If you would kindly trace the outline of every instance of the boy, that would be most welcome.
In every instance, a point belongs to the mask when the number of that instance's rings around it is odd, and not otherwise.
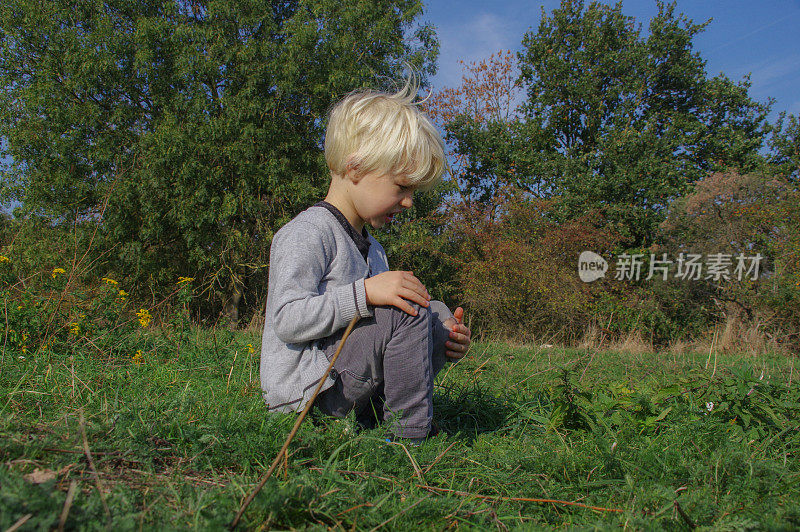
[[[428,292],[412,272],[390,271],[383,247],[366,231],[366,224],[379,229],[397,213],[411,207],[414,190],[435,186],[446,168],[441,136],[414,103],[416,87],[410,82],[396,94],[369,91],[351,93],[333,108],[326,133],[325,155],[332,179],[326,199],[302,212],[275,234],[271,247],[266,315],[260,366],[262,393],[270,411],[302,411],[337,349],[345,327],[356,314],[360,317],[315,403],[324,413],[341,417],[354,409],[360,424],[374,427],[375,415],[387,423],[390,437],[406,438],[418,442],[431,435],[433,379],[447,358],[456,361],[466,354],[472,332],[462,323],[463,309],[457,308],[454,316],[442,302],[431,301]]]

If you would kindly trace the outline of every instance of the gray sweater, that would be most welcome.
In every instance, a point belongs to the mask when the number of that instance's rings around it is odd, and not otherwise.
[[[271,244],[265,326],[262,340],[260,374],[263,396],[270,410],[286,412],[302,410],[328,366],[328,360],[316,341],[326,337],[346,326],[354,316],[372,317],[372,310],[367,306],[364,279],[388,270],[387,257],[381,245],[369,234],[370,247],[366,261],[335,216],[324,207],[315,206],[306,209],[277,232]],[[333,385],[334,381],[329,377],[323,385],[323,391]]]

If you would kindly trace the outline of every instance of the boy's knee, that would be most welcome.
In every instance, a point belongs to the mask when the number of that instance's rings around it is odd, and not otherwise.
[[[438,319],[438,321],[444,322],[448,318],[452,317],[452,314],[447,306],[443,302],[436,300],[431,300],[429,303],[429,308],[431,312],[433,318]]]
[[[423,322],[427,323],[431,318],[431,308],[420,305],[414,302],[407,301],[416,314],[410,314],[403,310],[393,306],[380,306],[374,308],[374,315],[377,322],[387,322],[392,324],[392,328],[403,325],[407,326],[415,324],[419,322]]]
[[[407,321],[413,322],[424,321],[426,324],[431,318],[431,310],[430,305],[426,307],[413,302],[409,302],[416,314],[415,315],[411,315],[401,310],[398,311],[405,316],[402,316],[402,318]]]

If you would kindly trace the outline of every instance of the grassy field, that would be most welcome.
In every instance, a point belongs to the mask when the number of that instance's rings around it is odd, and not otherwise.
[[[483,343],[474,345],[469,359],[444,370],[437,380],[434,417],[446,432],[417,448],[385,443],[379,429],[354,435],[351,420],[308,419],[292,443],[288,468],[269,480],[244,517],[242,528],[383,529],[409,530],[583,528],[684,529],[703,526],[713,530],[796,529],[800,527],[800,395],[794,358],[643,354],[545,349]],[[90,345],[70,357],[49,353],[3,353],[0,398],[0,530],[27,518],[19,530],[55,529],[64,515],[65,529],[223,529],[274,458],[296,418],[292,415],[267,415],[259,394],[256,335],[192,329],[180,338],[150,329],[147,347],[134,358],[120,350],[106,354]]]

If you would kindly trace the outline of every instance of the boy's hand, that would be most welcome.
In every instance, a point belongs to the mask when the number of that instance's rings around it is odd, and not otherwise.
[[[365,287],[367,303],[371,305],[389,305],[394,306],[413,316],[418,314],[406,300],[412,301],[424,307],[429,305],[430,296],[422,283],[409,271],[388,271],[365,279]]]
[[[454,312],[454,318],[450,318],[444,322],[445,327],[450,328],[449,339],[445,344],[446,348],[445,354],[452,362],[456,362],[464,357],[469,348],[471,341],[471,331],[467,326],[463,324],[463,316],[464,312],[462,307],[458,307]]]

